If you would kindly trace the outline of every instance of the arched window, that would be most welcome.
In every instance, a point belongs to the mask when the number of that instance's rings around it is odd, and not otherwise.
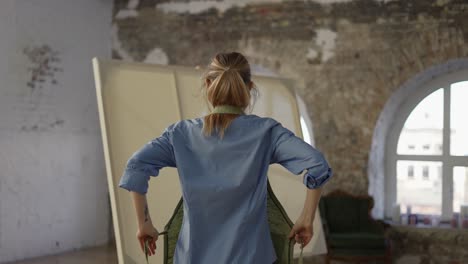
[[[388,217],[392,205],[400,204],[403,215],[409,212],[418,216],[418,222],[432,222],[434,217],[440,217],[444,221],[456,219],[462,205],[468,205],[468,76],[455,73],[445,75],[426,83],[407,98],[396,113],[393,123],[388,134],[386,145],[386,213]]]

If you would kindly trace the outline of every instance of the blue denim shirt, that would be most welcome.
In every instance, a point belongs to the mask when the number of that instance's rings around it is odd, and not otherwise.
[[[180,234],[176,247],[174,258],[176,264],[220,263],[259,264],[263,263],[272,264],[276,259],[276,254],[271,240],[266,210],[267,180],[267,172],[270,164],[278,163],[295,175],[299,175],[306,170],[302,181],[307,188],[319,188],[332,177],[332,171],[324,157],[319,151],[301,139],[275,119],[268,117],[262,117],[252,114],[244,114],[235,118],[225,132],[224,138],[220,139],[215,135],[206,138],[202,133],[203,117],[182,120],[168,126],[161,135],[151,140],[134,153],[128,160],[126,168],[118,185],[127,190],[143,194],[147,193],[149,176],[158,176],[161,169],[165,167],[176,167],[179,174],[184,202],[184,215]]]

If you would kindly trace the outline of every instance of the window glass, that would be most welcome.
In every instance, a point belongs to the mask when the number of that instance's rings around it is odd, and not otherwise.
[[[468,156],[468,106],[467,102],[468,96],[468,81],[461,82],[455,83],[451,85],[451,100],[450,109],[451,131],[451,138],[450,151],[451,155],[464,156]]]
[[[415,161],[399,160],[397,163],[397,203],[400,204],[404,214],[407,207],[411,207],[411,213],[416,214],[441,215],[442,189],[442,162],[422,161]],[[411,169],[413,176],[408,176]]]
[[[443,130],[443,89],[440,88],[422,100],[413,110],[406,121],[400,134],[397,147],[397,153],[400,154],[428,155],[442,155],[442,150]]]
[[[468,206],[468,167],[454,167],[453,170],[453,210],[456,214],[460,212],[460,207],[463,206]]]

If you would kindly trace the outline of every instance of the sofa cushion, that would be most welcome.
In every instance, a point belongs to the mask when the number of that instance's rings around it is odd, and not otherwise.
[[[360,201],[361,200],[343,196],[336,196],[332,197],[324,197],[321,199],[324,204],[325,214],[327,221],[328,226],[331,233],[346,233],[359,232],[360,218],[359,214],[361,213],[359,209],[360,207]]]

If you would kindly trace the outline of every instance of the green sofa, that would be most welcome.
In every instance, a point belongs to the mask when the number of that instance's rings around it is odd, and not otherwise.
[[[392,263],[391,250],[391,243],[385,236],[385,223],[372,219],[370,212],[374,205],[374,199],[370,196],[355,196],[343,191],[335,191],[322,197],[319,203],[319,208],[325,234],[328,252],[326,256],[326,263],[333,259],[344,261],[357,262],[380,260],[386,263]]]

